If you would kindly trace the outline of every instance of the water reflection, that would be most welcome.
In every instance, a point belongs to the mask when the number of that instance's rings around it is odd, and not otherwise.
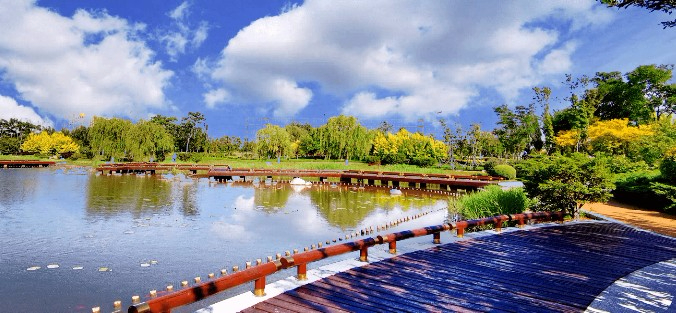
[[[0,312],[87,312],[93,306],[104,305],[120,298],[126,299],[144,290],[159,289],[168,284],[179,285],[180,281],[234,265],[243,266],[243,262],[337,238],[343,238],[349,232],[370,226],[375,226],[413,214],[446,207],[445,198],[406,193],[403,197],[391,197],[386,189],[363,189],[315,185],[298,188],[285,183],[243,182],[217,183],[203,179],[193,179],[180,175],[150,176],[122,175],[100,176],[83,171],[44,169],[16,169],[0,170],[0,246],[3,252],[0,261],[0,301]],[[443,222],[419,219],[400,226],[404,230]],[[59,264],[60,268],[48,269],[49,264]],[[112,269],[105,272],[98,272],[101,267]],[[145,267],[153,260],[158,263]],[[41,267],[33,272],[26,269]]]
[[[152,213],[166,211],[170,210],[170,205],[172,198],[172,183],[168,181],[154,177],[149,177],[137,175],[114,175],[110,176],[92,175],[89,179],[86,187],[87,191],[87,195],[86,212],[89,217],[109,217],[124,213],[131,213],[134,218],[139,218],[144,213]]]

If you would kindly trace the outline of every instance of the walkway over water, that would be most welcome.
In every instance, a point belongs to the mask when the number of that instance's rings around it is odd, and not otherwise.
[[[430,174],[380,171],[348,170],[312,170],[290,169],[274,169],[230,168],[225,165],[205,165],[144,162],[131,162],[127,163],[116,163],[99,165],[96,170],[102,174],[109,173],[132,174],[154,174],[158,171],[169,171],[173,169],[189,171],[195,177],[212,178],[220,183],[232,180],[236,177],[245,180],[252,177],[264,177],[268,178],[277,177],[297,177],[306,178],[311,177],[318,178],[320,182],[324,182],[329,178],[337,178],[342,183],[350,184],[354,182],[361,185],[371,185],[390,186],[394,188],[399,188],[401,183],[406,183],[409,188],[429,189],[429,185],[433,185],[444,191],[458,189],[473,190],[484,187],[490,184],[496,184],[503,179],[499,177],[476,175]],[[206,172],[198,175],[198,171]]]
[[[583,311],[596,299],[595,307],[611,311],[636,306],[655,311],[668,311],[676,306],[676,288],[673,260],[676,256],[676,239],[657,235],[618,224],[605,222],[567,224],[522,230],[456,242],[398,256],[339,273],[284,293],[248,308],[243,312],[406,312],[429,311],[435,312],[460,311],[576,312]],[[628,289],[647,295],[646,302],[623,291],[621,299],[606,290],[603,297],[597,297],[619,279],[646,267],[651,271],[644,276],[643,285]],[[671,260],[660,267],[650,265]],[[649,277],[667,277],[660,281]]]
[[[20,160],[0,160],[0,168],[24,168],[45,167],[56,164],[54,161]]]

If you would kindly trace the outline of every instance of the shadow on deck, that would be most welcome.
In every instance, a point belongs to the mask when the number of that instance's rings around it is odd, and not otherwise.
[[[605,290],[619,279],[645,267],[676,258],[676,239],[652,234],[614,223],[593,222],[560,225],[506,233],[446,244],[430,249],[413,252],[348,270],[284,293],[248,308],[244,312],[396,312],[501,311],[536,312],[566,311],[584,311]],[[670,301],[664,302],[667,312],[675,297],[672,280]],[[671,267],[652,266],[653,271],[668,271]],[[651,273],[655,275],[674,275],[674,273]]]

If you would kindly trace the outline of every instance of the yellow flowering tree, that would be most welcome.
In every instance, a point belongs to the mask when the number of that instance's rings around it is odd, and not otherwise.
[[[419,133],[411,133],[402,128],[395,134],[388,132],[385,134],[378,132],[373,141],[373,149],[374,155],[378,156],[384,163],[400,163],[407,162],[413,164],[435,162],[445,157],[447,152],[447,147],[442,141],[436,140],[431,136],[426,136]]]
[[[653,135],[654,132],[651,126],[631,126],[627,118],[623,119],[615,119],[598,121],[592,124],[588,129],[588,133],[587,140],[582,143],[590,152],[601,152],[613,154],[626,154],[631,144],[639,141],[644,137]],[[564,150],[574,148],[580,139],[580,134],[579,130],[572,129],[572,130],[561,131],[555,139],[558,146]]]
[[[65,135],[61,132],[55,132],[51,134],[45,131],[38,133],[31,133],[21,147],[22,151],[30,153],[36,153],[44,155],[54,155],[58,154],[64,156],[69,156],[79,150],[79,145],[76,144],[71,137]]]

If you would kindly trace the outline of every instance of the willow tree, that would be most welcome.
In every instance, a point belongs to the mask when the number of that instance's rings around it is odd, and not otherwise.
[[[174,139],[165,127],[156,123],[142,120],[139,120],[139,122],[124,131],[123,140],[127,158],[131,160],[145,160],[150,158],[163,160],[166,153],[171,152],[174,147]]]
[[[265,127],[257,131],[256,136],[256,145],[259,156],[273,156],[280,157],[290,151],[291,145],[291,138],[288,132],[283,128],[277,125],[266,124]]]
[[[112,118],[94,117],[89,130],[89,138],[92,149],[95,155],[103,156],[106,159],[112,157],[120,158],[125,156],[125,146],[124,135],[126,130],[130,129],[133,125],[131,121],[118,118]]]
[[[359,158],[365,157],[369,152],[371,148],[371,142],[374,135],[368,129],[360,124],[356,117],[340,115],[335,117],[331,117],[326,124],[320,127],[320,150],[329,158],[338,158],[342,159]]]

